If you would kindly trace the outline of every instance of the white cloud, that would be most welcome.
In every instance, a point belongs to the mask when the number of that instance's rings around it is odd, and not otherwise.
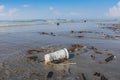
[[[23,4],[25,5],[22,5],[22,7],[27,8],[31,6],[27,4]]]
[[[49,9],[52,14],[52,15],[57,16],[61,16],[62,14],[62,13],[54,8],[55,7],[50,6]]]
[[[108,15],[111,16],[116,17],[120,17],[120,1],[117,3],[118,4],[110,8],[109,9]]]
[[[0,5],[0,16],[2,17],[7,16],[5,17],[13,16],[20,10],[16,8],[6,9],[5,5]]]
[[[19,10],[20,9],[14,8],[10,9],[9,8],[8,15],[8,16],[12,16],[16,14]]]
[[[4,12],[3,11],[5,7],[4,5],[0,5],[0,12]]]
[[[0,16],[5,16],[7,14],[4,12],[5,6],[4,5],[0,5]]]
[[[53,11],[54,9],[51,5],[49,8],[50,11]]]

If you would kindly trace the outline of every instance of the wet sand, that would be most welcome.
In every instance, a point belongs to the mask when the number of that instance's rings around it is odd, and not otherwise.
[[[120,79],[120,62],[119,64],[120,56],[120,46],[119,48],[120,43],[120,39],[118,36],[120,35],[119,31],[120,31],[118,27],[117,30],[117,34],[115,30],[108,29],[110,28],[107,27],[114,27],[119,24],[114,25],[110,24],[102,25],[100,25],[95,22],[86,22],[84,23],[68,23],[60,24],[60,26],[54,25],[55,24],[50,25],[30,26],[15,27],[15,26],[10,28],[8,27],[3,28],[5,27],[0,28],[0,80],[118,80]],[[42,62],[43,59],[44,61],[44,56],[45,54],[53,52],[63,48],[67,48],[71,57],[68,60],[61,63],[54,64],[54,63],[47,65]],[[116,58],[108,62],[105,62],[105,59],[111,56],[112,55],[116,56]],[[96,77],[95,73],[99,73],[101,75],[97,76]],[[31,50],[35,50],[34,52],[30,52]],[[104,75],[104,79],[103,78]]]

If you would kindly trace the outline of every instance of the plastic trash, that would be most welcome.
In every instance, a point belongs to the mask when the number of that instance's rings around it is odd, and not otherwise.
[[[114,59],[116,59],[116,56],[112,55],[104,60],[107,62],[108,62]]]
[[[44,56],[45,60],[45,64],[52,62],[57,62],[55,61],[60,62],[58,61],[69,59],[69,54],[66,48],[59,50],[55,52],[47,54]]]

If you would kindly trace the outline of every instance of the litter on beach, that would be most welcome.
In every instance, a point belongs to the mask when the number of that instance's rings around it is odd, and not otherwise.
[[[116,59],[116,56],[112,55],[104,60],[107,62],[108,62],[114,59]]]
[[[59,50],[52,53],[47,54],[44,56],[45,60],[45,64],[52,62],[55,63],[59,63],[68,59],[69,59],[69,54],[66,48]]]

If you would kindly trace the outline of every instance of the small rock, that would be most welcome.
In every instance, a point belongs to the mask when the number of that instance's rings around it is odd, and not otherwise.
[[[61,23],[57,23],[57,26],[61,25],[59,24]]]
[[[51,71],[47,74],[47,78],[52,78],[53,74],[53,72]]]
[[[70,33],[74,33],[73,29],[71,32],[70,30]]]

